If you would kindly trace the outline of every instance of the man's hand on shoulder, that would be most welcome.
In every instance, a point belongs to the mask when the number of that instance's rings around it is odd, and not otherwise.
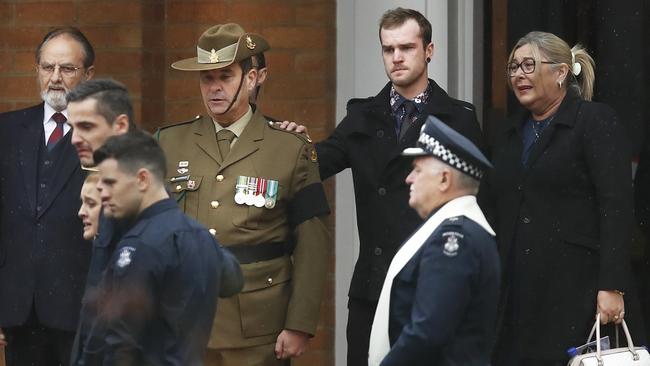
[[[274,122],[276,126],[287,131],[299,133],[299,134],[303,134],[308,137],[309,137],[307,127],[303,125],[300,125],[294,122],[286,121],[278,122],[280,121],[276,121]]]
[[[301,356],[306,350],[310,338],[309,334],[300,331],[285,329],[279,334],[276,342],[275,349],[276,357],[279,359],[287,359]]]

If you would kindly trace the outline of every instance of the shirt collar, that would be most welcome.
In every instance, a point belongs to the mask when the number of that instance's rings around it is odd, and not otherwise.
[[[44,116],[43,123],[44,125],[51,121],[53,115],[58,112],[48,104],[44,102]],[[67,119],[68,118],[67,109],[64,110],[59,113],[62,113],[66,118]]]
[[[431,94],[432,88],[430,83],[428,83],[426,89],[412,99],[411,100],[415,105],[420,113],[424,110],[424,108],[428,101]],[[390,97],[389,97],[391,109],[395,114],[397,111],[403,104],[408,99],[403,96],[397,92],[393,85],[391,83],[390,93]]]
[[[223,129],[227,129],[235,134],[236,138],[240,137],[248,123],[252,119],[253,113],[251,106],[249,105],[248,111],[239,119],[227,127],[223,127],[218,123],[214,120],[213,122],[215,126],[215,130],[217,133]]]

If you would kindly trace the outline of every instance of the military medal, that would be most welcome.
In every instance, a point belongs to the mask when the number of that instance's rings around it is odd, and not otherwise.
[[[196,182],[193,180],[188,180],[187,184],[187,188],[191,190],[195,189],[196,186]]]
[[[264,206],[268,209],[271,209],[275,207],[277,197],[278,189],[278,181],[274,180],[267,180],[267,185],[266,189],[265,202]]]
[[[187,168],[178,168],[177,171],[179,174],[185,174],[189,172],[189,169]]]
[[[257,186],[257,182],[258,178],[254,177],[248,177],[248,182],[245,201],[246,205],[251,206],[253,206],[255,201],[255,194]]]
[[[247,178],[249,177],[243,176],[238,176],[236,186],[235,188],[236,192],[234,198],[235,202],[240,205],[245,203],[245,191],[247,187]]]
[[[255,207],[261,208],[265,206],[265,195],[267,184],[267,180],[263,178],[258,178],[257,187],[254,203]]]

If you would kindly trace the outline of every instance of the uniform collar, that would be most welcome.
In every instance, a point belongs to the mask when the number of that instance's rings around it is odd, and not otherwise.
[[[236,121],[227,127],[223,127],[215,121],[213,121],[215,126],[215,130],[217,133],[223,129],[227,129],[234,133],[237,138],[239,138],[251,119],[253,115],[253,111],[250,104],[247,112],[240,118]]]
[[[135,223],[146,220],[159,214],[163,212],[171,209],[178,208],[177,202],[171,198],[167,198],[156,202],[145,209],[138,216],[135,221]]]

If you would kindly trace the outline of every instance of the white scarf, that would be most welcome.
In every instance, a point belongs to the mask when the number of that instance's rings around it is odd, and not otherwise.
[[[372,326],[369,349],[369,366],[378,366],[390,350],[389,331],[389,317],[390,297],[393,280],[402,269],[406,265],[442,222],[449,218],[457,216],[465,216],[478,224],[494,237],[495,234],[485,218],[476,201],[476,197],[467,195],[456,198],[448,202],[435,213],[411,236],[397,252],[390,265],[382,289]]]

